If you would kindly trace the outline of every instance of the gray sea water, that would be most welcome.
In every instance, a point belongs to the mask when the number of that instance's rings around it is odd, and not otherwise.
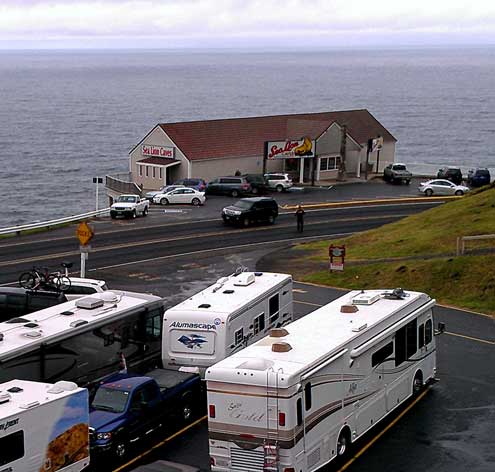
[[[0,208],[0,227],[60,217],[92,210],[95,206],[95,187],[91,177],[127,171],[129,150],[158,122],[177,121],[368,108],[398,140],[395,156],[416,171],[434,172],[443,164],[460,165],[465,170],[474,166],[495,167],[495,152],[492,146],[495,136],[495,52],[493,48],[367,50],[355,51],[281,52],[107,51],[30,51],[0,52],[0,194],[5,202]],[[106,204],[102,194],[99,205]]]

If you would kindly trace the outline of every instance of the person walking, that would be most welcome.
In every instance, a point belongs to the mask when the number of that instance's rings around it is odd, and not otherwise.
[[[305,212],[301,204],[299,204],[296,210],[295,214],[297,222],[297,231],[301,233],[303,232],[304,222],[304,214]]]

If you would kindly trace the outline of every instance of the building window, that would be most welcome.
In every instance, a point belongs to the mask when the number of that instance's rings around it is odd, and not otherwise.
[[[253,331],[255,335],[261,332],[265,329],[265,315],[266,314],[262,313],[254,319],[253,327]]]
[[[159,177],[161,181],[163,178],[163,170],[160,166],[159,171]]]
[[[152,169],[153,179],[157,178],[156,177],[156,169],[154,166]]]
[[[336,170],[339,168],[340,164],[340,156],[336,156],[334,157],[321,157],[320,160],[320,171],[327,171]]]
[[[138,167],[138,172],[139,176],[141,176],[142,178],[143,174],[143,166],[141,165],[136,166]]]
[[[149,177],[149,166],[145,166],[145,171],[146,177]]]

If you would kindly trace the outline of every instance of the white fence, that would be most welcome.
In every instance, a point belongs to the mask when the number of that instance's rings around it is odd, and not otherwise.
[[[0,235],[16,234],[20,234],[21,232],[36,229],[45,228],[47,229],[51,227],[66,223],[76,222],[78,221],[97,216],[101,216],[105,215],[109,213],[109,208],[105,208],[97,211],[94,211],[53,220],[22,225],[16,226],[0,229]]]

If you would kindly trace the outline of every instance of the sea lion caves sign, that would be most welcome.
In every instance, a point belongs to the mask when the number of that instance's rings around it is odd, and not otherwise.
[[[86,246],[93,237],[94,236],[94,232],[92,228],[84,221],[78,225],[76,232],[76,236],[78,237],[79,241],[82,246]]]

